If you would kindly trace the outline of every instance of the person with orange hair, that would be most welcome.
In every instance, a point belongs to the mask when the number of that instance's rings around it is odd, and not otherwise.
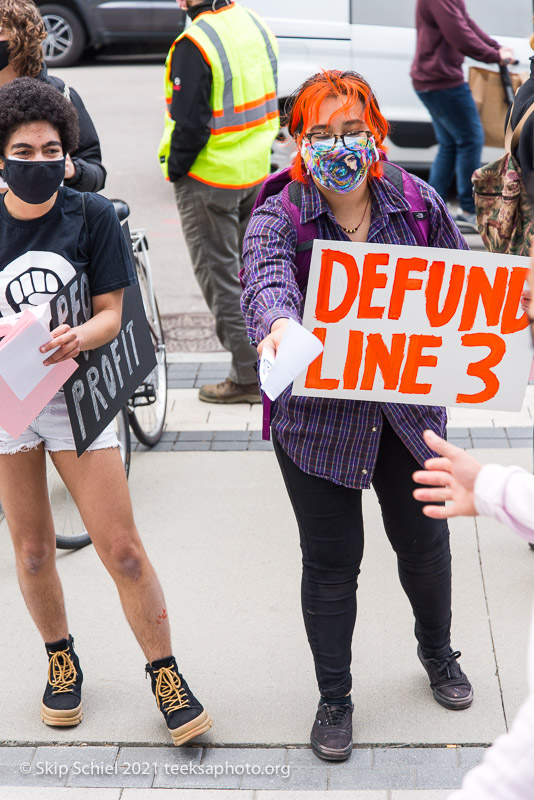
[[[327,760],[345,760],[352,752],[351,645],[356,616],[356,590],[363,550],[362,490],[373,486],[380,502],[385,529],[397,557],[400,580],[414,612],[418,656],[426,670],[435,700],[447,709],[466,709],[473,703],[473,688],[458,663],[459,652],[450,647],[451,609],[451,559],[447,521],[425,517],[412,495],[412,474],[433,454],[422,436],[425,428],[443,436],[446,424],[445,408],[337,399],[293,397],[289,386],[273,404],[271,420],[274,447],[299,527],[303,558],[302,609],[320,692],[319,704],[310,739],[314,753]],[[385,138],[388,128],[370,85],[356,73],[331,70],[312,75],[289,100],[286,119],[298,151],[287,190],[272,195],[254,212],[245,235],[242,307],[249,335],[260,353],[266,345],[277,351],[290,318],[301,322],[306,288],[306,271],[298,266],[304,226],[317,239],[468,249],[439,194],[421,180],[404,172],[428,218],[423,242],[408,200],[387,176]],[[286,192],[299,209],[297,216],[290,214],[283,196]]]

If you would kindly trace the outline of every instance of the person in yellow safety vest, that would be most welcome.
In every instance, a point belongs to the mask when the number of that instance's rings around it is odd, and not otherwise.
[[[231,0],[181,0],[192,22],[172,45],[166,61],[165,90],[167,107],[165,127],[159,150],[160,161],[165,177],[173,183],[177,205],[194,272],[206,301],[215,318],[217,337],[232,356],[229,376],[222,383],[202,386],[199,391],[200,400],[215,403],[261,402],[255,371],[257,353],[249,341],[240,308],[241,289],[238,274],[241,264],[242,239],[260,186],[270,171],[271,145],[280,127],[277,95],[277,43],[273,34],[257,14]]]

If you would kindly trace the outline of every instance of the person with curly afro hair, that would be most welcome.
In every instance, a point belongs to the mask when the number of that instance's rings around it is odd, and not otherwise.
[[[47,451],[76,504],[97,553],[115,583],[125,616],[146,658],[153,691],[175,745],[181,745],[211,728],[211,719],[180,674],[172,649],[167,606],[159,580],[148,558],[135,524],[126,476],[113,423],[107,426],[78,458],[65,398],[67,386],[50,399],[36,418],[22,431],[13,418],[3,421],[11,430],[0,429],[0,499],[14,546],[19,585],[29,611],[46,647],[48,679],[40,707],[41,719],[49,726],[73,726],[82,722],[82,672],[68,625],[62,587],[56,567],[56,538],[46,479]],[[76,321],[55,326],[40,349],[45,367],[70,361],[84,352],[111,342],[111,349],[119,346],[124,289],[137,281],[127,242],[111,201],[96,193],[80,193],[64,185],[66,154],[77,145],[77,124],[75,108],[51,86],[32,78],[18,78],[0,88],[0,165],[8,190],[0,196],[0,337],[9,331],[15,315],[44,304],[46,312],[56,294],[79,275],[78,286],[86,279],[93,315]],[[110,665],[103,662],[103,678],[109,679]],[[127,353],[122,359],[123,371],[130,359]],[[123,379],[115,361],[120,386]]]
[[[79,138],[79,128],[77,114],[72,104],[62,97],[58,97],[57,90],[52,86],[31,78],[17,78],[0,91],[0,154],[5,155],[6,143],[14,131],[21,126],[29,123],[46,121],[58,132],[64,153],[71,153],[77,149]]]
[[[78,116],[79,126],[79,140],[77,146],[66,157],[65,185],[80,191],[96,192],[104,188],[107,173],[103,165],[99,139],[94,125],[81,98],[75,90],[66,86],[62,79],[49,75],[43,60],[42,42],[46,37],[45,27],[38,8],[32,0],[3,0],[0,4],[0,88],[17,78],[22,77],[34,78],[52,86],[70,101]],[[0,192],[7,189],[0,179]]]

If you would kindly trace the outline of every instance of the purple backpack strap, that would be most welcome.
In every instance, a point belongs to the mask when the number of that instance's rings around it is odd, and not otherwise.
[[[428,211],[426,205],[419,189],[412,176],[401,167],[388,161],[383,162],[384,175],[389,182],[393,184],[410,205],[410,212],[404,216],[413,233],[419,246],[428,246],[429,234],[429,222]]]

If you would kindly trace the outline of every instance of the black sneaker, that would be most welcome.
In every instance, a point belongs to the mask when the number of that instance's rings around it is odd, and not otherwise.
[[[463,672],[457,660],[461,655],[460,651],[451,652],[448,656],[440,659],[425,658],[422,653],[420,645],[418,645],[417,654],[430,679],[430,684],[436,701],[445,708],[453,710],[462,710],[470,707],[473,701],[473,689],[467,677]]]
[[[349,758],[353,750],[352,729],[352,722],[353,704],[325,704],[319,704],[311,735],[311,745],[314,753],[322,759],[336,761],[343,761]]]
[[[146,665],[145,671],[150,675],[152,688],[159,708],[163,714],[175,746],[179,746],[201,734],[205,733],[213,724],[208,714],[198,700],[194,697],[182,675],[178,672],[178,668],[174,657],[158,660]]]
[[[44,643],[49,657],[48,680],[41,706],[41,719],[47,724],[53,726],[71,726],[78,725],[82,719],[81,689],[83,677],[78,658],[73,648],[73,638],[69,635],[68,639],[63,639],[53,643]]]

